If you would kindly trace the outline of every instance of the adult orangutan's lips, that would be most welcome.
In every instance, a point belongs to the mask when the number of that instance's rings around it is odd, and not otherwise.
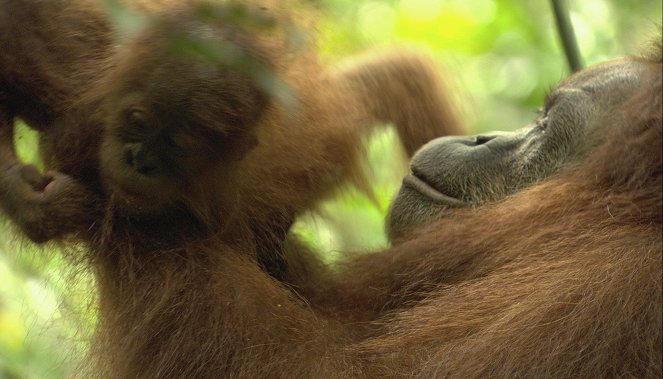
[[[415,175],[410,174],[403,179],[403,186],[406,186],[416,191],[434,202],[438,204],[445,205],[451,207],[466,207],[468,204],[456,198],[444,194],[426,182]]]

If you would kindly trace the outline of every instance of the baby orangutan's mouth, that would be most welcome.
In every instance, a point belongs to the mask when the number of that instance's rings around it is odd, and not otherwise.
[[[113,179],[108,176],[104,184],[111,203],[116,209],[121,211],[121,213],[129,215],[136,214],[147,214],[155,212],[165,207],[164,200],[158,191],[152,194],[146,193],[135,187]]]
[[[451,207],[466,207],[468,204],[454,197],[444,194],[437,189],[412,173],[403,179],[403,185],[421,194],[435,203]]]

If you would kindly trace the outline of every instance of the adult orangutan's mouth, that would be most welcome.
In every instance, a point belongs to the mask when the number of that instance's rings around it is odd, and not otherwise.
[[[403,186],[405,186],[416,191],[427,198],[438,204],[445,205],[451,207],[466,207],[468,204],[454,197],[444,194],[434,187],[415,175],[409,174],[403,180]]]

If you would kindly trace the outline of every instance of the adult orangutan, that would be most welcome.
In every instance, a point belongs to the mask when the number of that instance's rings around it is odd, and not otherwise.
[[[595,66],[563,80],[548,96],[541,114],[529,125],[512,133],[492,133],[470,137],[446,137],[428,143],[411,160],[411,171],[392,205],[388,225],[395,246],[387,251],[351,257],[325,279],[304,289],[317,313],[348,319],[371,320],[367,334],[352,343],[347,356],[358,356],[368,377],[660,377],[661,368],[661,223],[662,219],[661,142],[661,53],[659,40],[656,54],[647,58],[624,58]]]
[[[98,187],[87,187],[103,206],[91,225],[87,221],[76,229],[89,244],[90,265],[97,278],[100,304],[99,328],[93,348],[95,374],[106,377],[464,377],[576,377],[659,376],[661,368],[661,56],[622,59],[594,67],[567,78],[552,91],[535,122],[516,132],[467,137],[448,137],[430,142],[413,157],[411,171],[394,203],[388,223],[394,246],[386,251],[349,256],[330,270],[285,233],[292,217],[337,186],[339,178],[354,177],[359,145],[355,118],[402,114],[410,132],[422,120],[458,125],[445,111],[436,114],[434,90],[415,100],[406,96],[420,93],[399,75],[413,58],[376,62],[333,74],[320,72],[311,56],[283,48],[280,22],[270,28],[204,23],[187,8],[166,15],[117,56],[89,100],[99,111],[66,115],[62,128],[75,137],[81,128],[103,127],[100,143],[92,139],[78,154],[99,154]],[[194,52],[184,56],[172,46],[181,39],[230,42],[220,61]],[[2,178],[2,203],[21,216],[21,177],[10,169]],[[280,103],[274,92],[262,85],[263,67],[290,86],[298,99],[296,109]],[[361,108],[363,93],[383,93],[373,105]],[[45,196],[58,185],[57,179],[33,190]],[[55,169],[62,150],[56,142],[51,149]],[[277,260],[279,275],[274,275],[269,257],[283,253]],[[429,89],[423,75],[415,83]],[[439,124],[423,125],[435,131]]]

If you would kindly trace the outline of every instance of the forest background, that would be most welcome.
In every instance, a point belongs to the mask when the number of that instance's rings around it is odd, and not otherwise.
[[[413,46],[428,52],[438,61],[452,89],[470,133],[498,130],[510,130],[527,125],[542,102],[545,93],[558,81],[568,75],[566,60],[558,39],[551,6],[549,0],[311,0],[319,10],[320,54],[332,65],[354,54],[395,45]],[[50,246],[38,247],[19,239],[5,220],[0,220],[0,379],[64,378],[71,374],[86,349],[86,338],[94,325],[93,286],[89,273],[73,271]],[[372,168],[375,200],[353,191],[347,191],[321,204],[318,210],[301,218],[295,225],[295,231],[332,261],[339,254],[348,251],[376,249],[387,245],[383,224],[389,204],[408,168],[393,132],[384,131],[371,138],[368,165]],[[585,66],[628,54],[636,54],[660,33],[662,6],[660,0],[575,0],[567,3]],[[34,160],[36,154],[34,134],[22,127],[16,137],[24,159]]]

